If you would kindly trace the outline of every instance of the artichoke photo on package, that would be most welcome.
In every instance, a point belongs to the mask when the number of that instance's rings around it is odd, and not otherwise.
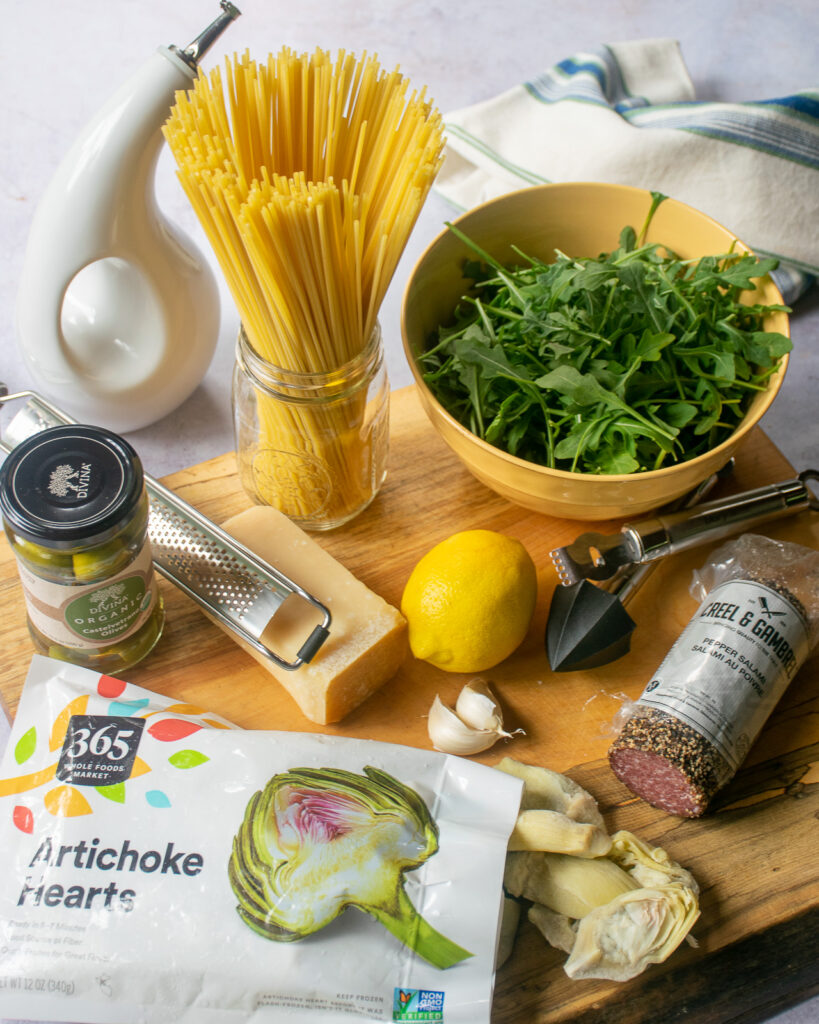
[[[239,729],[220,716],[85,668],[34,656],[0,770],[0,1004],[3,1016],[105,1024],[243,1021],[436,1021],[452,1024],[489,1022],[506,850],[520,802],[521,781],[485,766],[432,751],[348,737]]]

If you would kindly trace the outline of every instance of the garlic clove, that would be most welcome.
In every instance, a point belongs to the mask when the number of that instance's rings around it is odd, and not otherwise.
[[[500,737],[501,733],[492,729],[475,729],[467,724],[436,695],[428,716],[428,735],[435,749],[445,753],[464,755],[478,753],[491,747]]]
[[[509,737],[509,733],[503,731],[503,720],[501,708],[488,683],[480,678],[475,678],[465,685],[459,693],[455,707],[455,712],[463,722],[474,729],[494,731],[502,736]]]
[[[501,708],[488,683],[480,678],[475,678],[464,686],[458,696],[454,711],[443,703],[437,694],[430,710],[428,718],[428,733],[435,749],[449,753],[466,755],[480,752],[489,748],[500,738],[509,738],[524,731],[520,728],[513,733],[504,730]]]

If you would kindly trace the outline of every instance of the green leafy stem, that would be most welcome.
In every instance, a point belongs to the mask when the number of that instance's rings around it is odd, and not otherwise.
[[[403,889],[400,889],[395,906],[369,906],[364,909],[375,918],[396,938],[436,968],[447,969],[474,955],[445,936],[429,924],[417,911]]]

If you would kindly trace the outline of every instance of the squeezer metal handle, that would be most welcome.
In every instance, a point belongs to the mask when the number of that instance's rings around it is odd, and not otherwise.
[[[819,472],[807,469],[796,478],[699,505],[691,509],[658,516],[632,524],[625,524],[622,528],[635,548],[638,562],[650,562],[708,541],[718,540],[733,535],[740,528],[748,528],[809,509],[819,509],[819,503],[805,481],[819,479]]]
[[[312,659],[329,635],[331,614],[325,605],[289,578],[261,559],[197,510],[151,476],[144,475],[150,506],[148,530],[156,569],[202,607],[205,611],[265,658],[288,670],[295,670]],[[313,606],[321,617],[292,659],[282,657],[263,642],[262,633],[277,609],[290,595],[296,595]],[[23,391],[8,395],[6,386],[0,383],[0,405],[17,400],[26,400],[26,404],[0,436],[0,449],[7,454],[26,437],[53,426],[77,423],[74,419],[34,391]]]

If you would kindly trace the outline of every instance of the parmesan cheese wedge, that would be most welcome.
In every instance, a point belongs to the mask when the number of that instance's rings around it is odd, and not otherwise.
[[[407,624],[400,612],[372,591],[277,509],[258,505],[227,520],[222,528],[325,605],[332,615],[329,635],[311,662],[289,672],[241,641],[238,643],[287,689],[307,719],[322,725],[339,721],[393,676],[408,652]],[[262,641],[279,655],[291,660],[321,617],[316,608],[294,594],[281,605],[264,632]]]

